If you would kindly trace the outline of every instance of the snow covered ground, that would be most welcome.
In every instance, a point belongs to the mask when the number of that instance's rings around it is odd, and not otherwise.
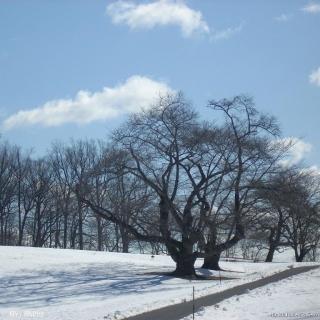
[[[205,308],[196,313],[195,319],[200,320],[246,320],[279,319],[320,319],[320,270],[319,268],[312,271],[295,276],[251,291],[247,294],[233,297],[222,302],[214,306]],[[191,315],[183,320],[192,320]]]
[[[98,320],[121,319],[127,316],[191,299],[193,285],[195,288],[197,297],[216,292],[281,271],[296,264],[282,262],[276,263],[222,262],[221,266],[229,272],[221,272],[221,277],[234,278],[230,280],[211,280],[193,281],[172,278],[159,273],[174,270],[174,264],[168,256],[157,256],[153,258],[149,255],[109,253],[103,252],[21,247],[0,247],[0,319],[27,319],[66,320],[70,319],[83,320]],[[203,316],[207,318],[206,311]],[[200,260],[198,266],[202,265]]]

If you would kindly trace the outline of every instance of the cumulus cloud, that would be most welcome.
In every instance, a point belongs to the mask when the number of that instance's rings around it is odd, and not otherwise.
[[[142,28],[151,29],[157,26],[161,26],[174,25],[180,27],[183,35],[187,38],[197,32],[209,34],[210,28],[204,19],[201,12],[192,9],[186,5],[183,1],[169,0],[160,0],[149,3],[137,4],[131,1],[126,1],[120,0],[107,5],[107,14],[111,17],[113,24],[126,24],[132,29],[140,29]]]
[[[286,137],[288,138],[283,138],[281,142],[282,142],[286,145],[291,145],[291,148],[289,149],[288,156],[286,159],[281,160],[281,165],[285,166],[286,167],[290,167],[298,164],[305,159],[306,155],[312,150],[312,146],[311,144],[306,142],[301,139],[294,137]]]
[[[3,121],[2,126],[3,130],[9,130],[13,128],[29,125],[39,124],[48,127],[61,125],[67,123],[85,124],[100,120],[107,120],[127,113],[139,111],[142,108],[147,108],[151,104],[161,95],[175,92],[168,85],[163,82],[159,82],[143,76],[136,75],[127,79],[125,82],[114,87],[104,87],[100,92],[79,91],[73,99],[50,100],[43,105],[30,110],[22,110],[12,115]]]
[[[312,2],[310,3],[302,8],[302,9],[304,12],[313,14],[320,13],[320,3]]]
[[[217,30],[211,29],[203,17],[201,12],[194,10],[187,6],[184,0],[156,0],[152,2],[140,4],[130,1],[119,0],[112,3],[107,6],[107,14],[111,17],[113,24],[123,24],[134,30],[137,29],[151,29],[160,26],[179,26],[184,37],[189,37],[197,33],[208,35],[210,39],[215,41],[224,39],[228,39],[242,30],[242,24],[236,27],[231,27],[221,30]]]
[[[309,75],[309,79],[310,83],[320,87],[320,66],[319,68],[315,70]]]

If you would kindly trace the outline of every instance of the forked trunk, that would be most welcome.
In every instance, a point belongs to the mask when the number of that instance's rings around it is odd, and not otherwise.
[[[206,255],[204,259],[204,264],[203,262],[202,268],[206,269],[217,270],[221,270],[220,265],[219,267],[219,262],[221,253],[219,252],[209,255]]]
[[[302,251],[301,249],[300,254],[297,250],[295,253],[296,262],[303,262],[304,259],[307,253],[307,251],[306,253],[303,249]]]
[[[304,256],[300,255],[296,258],[296,262],[303,262]]]
[[[165,240],[164,244],[166,245],[168,252],[176,264],[176,268],[172,275],[179,277],[195,277],[196,275],[194,265],[197,258],[197,253],[193,252],[194,241],[192,241],[184,234],[181,241],[177,241],[171,237],[170,229],[169,224],[169,215],[170,209],[168,203],[165,198],[162,197],[159,202],[160,216],[160,231]],[[188,221],[192,223],[192,219]]]
[[[188,254],[190,255],[184,254],[180,254],[178,258],[176,258],[176,268],[174,272],[173,273],[174,276],[181,277],[194,277],[196,276],[195,267],[194,267],[196,259],[196,255],[194,254]]]

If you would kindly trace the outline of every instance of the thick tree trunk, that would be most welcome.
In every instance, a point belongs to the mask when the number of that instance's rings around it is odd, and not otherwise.
[[[204,259],[204,264],[203,262],[202,268],[214,270],[221,270],[220,266],[219,265],[220,258],[221,254],[221,252],[217,252],[210,255],[206,255]]]
[[[128,253],[129,251],[129,244],[130,240],[129,239],[129,235],[126,229],[120,226],[120,231],[122,246],[122,252],[124,253]]]
[[[20,228],[18,238],[18,246],[22,246],[23,234],[23,232]]]
[[[122,252],[124,253],[128,253],[129,251],[129,241],[127,236],[123,236],[125,237],[122,237]]]
[[[194,265],[198,254],[195,252],[193,252],[193,243],[187,238],[183,238],[180,248],[173,248],[171,243],[167,243],[166,246],[170,255],[176,263],[176,268],[172,275],[179,277],[195,278],[196,274]]]
[[[303,262],[304,256],[302,255],[300,255],[296,258],[296,262]]]
[[[265,261],[266,262],[272,262],[275,250],[277,246],[279,239],[280,239],[279,228],[277,234],[276,233],[277,230],[275,228],[271,228],[269,238],[268,236],[269,248],[268,253],[266,258]],[[276,234],[276,238],[275,236]]]
[[[183,235],[181,242],[177,243],[171,236],[169,225],[169,207],[167,202],[162,197],[159,204],[160,214],[160,231],[165,240],[164,242],[168,251],[168,252],[176,264],[176,268],[172,275],[179,277],[196,277],[194,265],[197,258],[197,254],[193,252],[193,246],[194,244],[187,235]]]
[[[272,262],[273,260],[274,255],[275,251],[279,245],[280,240],[282,232],[283,226],[283,215],[281,210],[279,209],[278,208],[279,217],[277,226],[273,228],[271,228],[269,238],[268,236],[269,248],[268,253],[266,258],[265,261],[266,262]]]
[[[274,253],[275,251],[275,247],[271,245],[269,248],[267,256],[265,260],[265,262],[272,262],[273,260]]]
[[[174,276],[181,277],[195,277],[196,275],[195,269],[194,266],[196,259],[197,258],[195,254],[179,254],[179,256],[175,259],[176,261],[176,268],[174,272],[173,273]]]
[[[295,254],[296,262],[303,262],[304,259],[307,253],[308,252],[306,252],[303,250],[300,251],[300,253],[296,250],[295,249]]]
[[[204,262],[202,266],[202,268],[215,270],[222,270],[219,265],[219,261],[221,256],[221,253],[229,249],[235,245],[242,239],[244,238],[244,229],[242,225],[237,223],[236,228],[235,235],[230,239],[225,242],[220,244],[216,244],[216,235],[214,231],[211,235],[211,240],[206,243],[204,253],[205,251],[205,257]]]

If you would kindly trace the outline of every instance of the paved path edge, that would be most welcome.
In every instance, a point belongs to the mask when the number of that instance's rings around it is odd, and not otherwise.
[[[215,293],[195,299],[195,311],[202,307],[212,306],[213,305],[231,297],[247,293],[248,290],[252,290],[290,277],[302,273],[318,268],[320,265],[314,265],[310,266],[305,266],[287,269],[278,273],[247,283],[240,285]],[[124,320],[179,320],[191,314],[193,309],[193,302],[190,301],[180,303],[171,305],[143,313],[123,319]]]

